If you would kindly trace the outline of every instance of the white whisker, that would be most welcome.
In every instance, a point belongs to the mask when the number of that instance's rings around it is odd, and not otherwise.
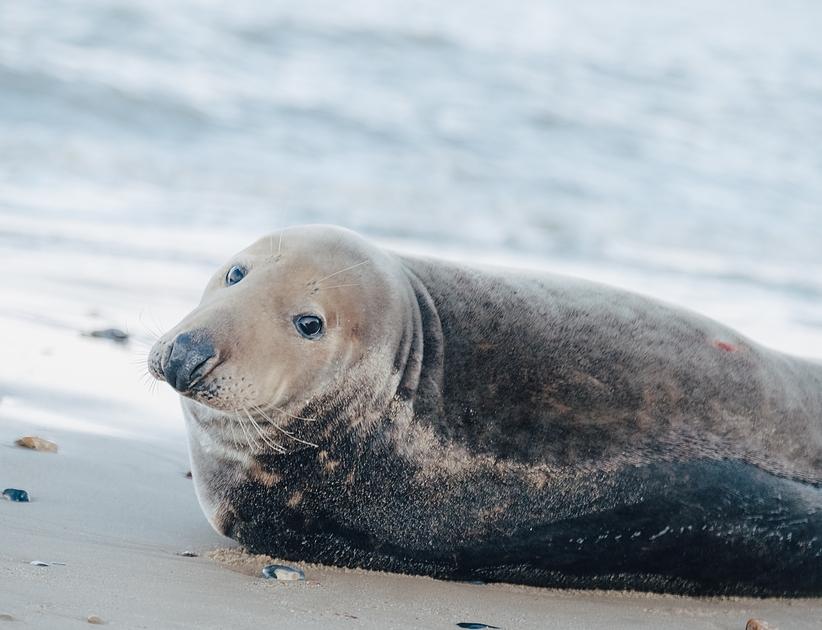
[[[280,413],[292,418],[309,422],[317,422],[317,418],[308,418],[295,415],[291,414],[280,408],[272,405],[272,408]]]
[[[316,448],[319,446],[316,444],[302,439],[278,425],[273,419],[266,414],[259,407],[253,406],[252,408],[262,415],[275,429],[281,432],[288,437],[296,441],[309,446]]]
[[[234,414],[246,439],[247,445],[249,449],[253,449],[254,447],[252,443],[252,439],[250,433],[245,425],[245,421],[238,415],[240,414]]]
[[[154,342],[163,336],[162,327],[152,315],[153,322],[149,322],[144,319],[145,310],[141,310],[138,316],[139,321],[150,335],[154,337]]]
[[[271,448],[278,452],[283,453],[285,452],[285,448],[280,445],[273,443],[264,433],[262,429],[249,412],[245,407],[241,408],[248,418],[252,425],[252,426],[265,444],[266,444]]]
[[[350,266],[328,275],[315,282],[318,284],[330,278],[342,273],[353,269],[362,265],[367,264],[370,260],[364,260],[360,262]]]
[[[327,290],[340,288],[345,287],[351,287],[362,286],[358,283],[354,283],[350,284],[344,284],[327,287],[329,286],[326,286],[321,287],[323,290],[327,289]]]
[[[227,423],[230,428],[232,435],[233,446],[236,448],[240,445],[240,441],[238,440],[236,430],[235,423],[230,418]]]

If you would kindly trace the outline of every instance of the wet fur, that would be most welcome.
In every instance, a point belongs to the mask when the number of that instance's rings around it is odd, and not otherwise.
[[[478,579],[550,586],[629,588],[691,594],[822,595],[822,366],[767,350],[714,322],[674,307],[602,286],[547,275],[483,270],[431,260],[396,256],[395,290],[408,307],[400,344],[378,348],[329,383],[322,393],[291,413],[317,421],[299,425],[299,436],[318,445],[288,444],[288,453],[237,452],[231,455],[213,428],[220,414],[194,401],[183,399],[199,498],[215,527],[253,551],[291,559],[460,579]]]

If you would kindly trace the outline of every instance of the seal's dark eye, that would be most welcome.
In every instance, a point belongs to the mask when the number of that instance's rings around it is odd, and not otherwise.
[[[313,315],[300,315],[294,318],[294,324],[300,334],[304,337],[310,339],[316,339],[323,335],[323,321],[319,316]]]
[[[239,265],[233,265],[229,270],[226,275],[225,282],[226,286],[230,286],[235,284],[241,281],[247,274],[247,270],[243,267]]]

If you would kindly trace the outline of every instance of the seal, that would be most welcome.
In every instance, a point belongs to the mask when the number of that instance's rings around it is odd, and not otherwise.
[[[820,595],[822,585],[822,365],[769,350],[718,323],[687,310],[594,283],[535,272],[482,268],[392,253],[345,229],[305,225],[266,236],[232,258],[210,280],[199,306],[156,343],[149,356],[149,371],[181,393],[197,495],[210,524],[252,551],[289,559],[431,576],[576,588],[636,589],[689,594]]]

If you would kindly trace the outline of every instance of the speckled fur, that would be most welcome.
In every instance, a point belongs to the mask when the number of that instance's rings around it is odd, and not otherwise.
[[[249,250],[269,267],[286,270],[290,260],[312,261],[311,252],[332,252],[314,263],[319,279],[366,258],[371,262],[347,272],[341,289],[352,303],[337,314],[334,352],[316,360],[309,345],[302,356],[289,349],[263,358],[274,366],[286,360],[321,371],[322,386],[299,392],[292,380],[269,399],[262,390],[260,368],[247,368],[248,346],[216,370],[183,400],[198,496],[213,526],[254,551],[301,560],[461,579],[499,580],[539,585],[639,589],[697,594],[801,595],[822,593],[822,366],[767,350],[717,323],[684,310],[604,286],[543,274],[482,269],[382,252],[351,233],[334,228],[305,227],[269,237]],[[156,376],[170,338],[193,325],[211,335],[253,325],[263,305],[223,297],[210,315],[196,311],[159,342],[149,361]],[[241,436],[230,404],[251,398],[302,443],[268,427],[265,434],[287,452]],[[317,292],[317,285],[284,280],[270,290]],[[261,252],[284,237],[288,247],[267,258]],[[361,342],[363,352],[343,350]],[[219,281],[208,290],[219,296]]]

